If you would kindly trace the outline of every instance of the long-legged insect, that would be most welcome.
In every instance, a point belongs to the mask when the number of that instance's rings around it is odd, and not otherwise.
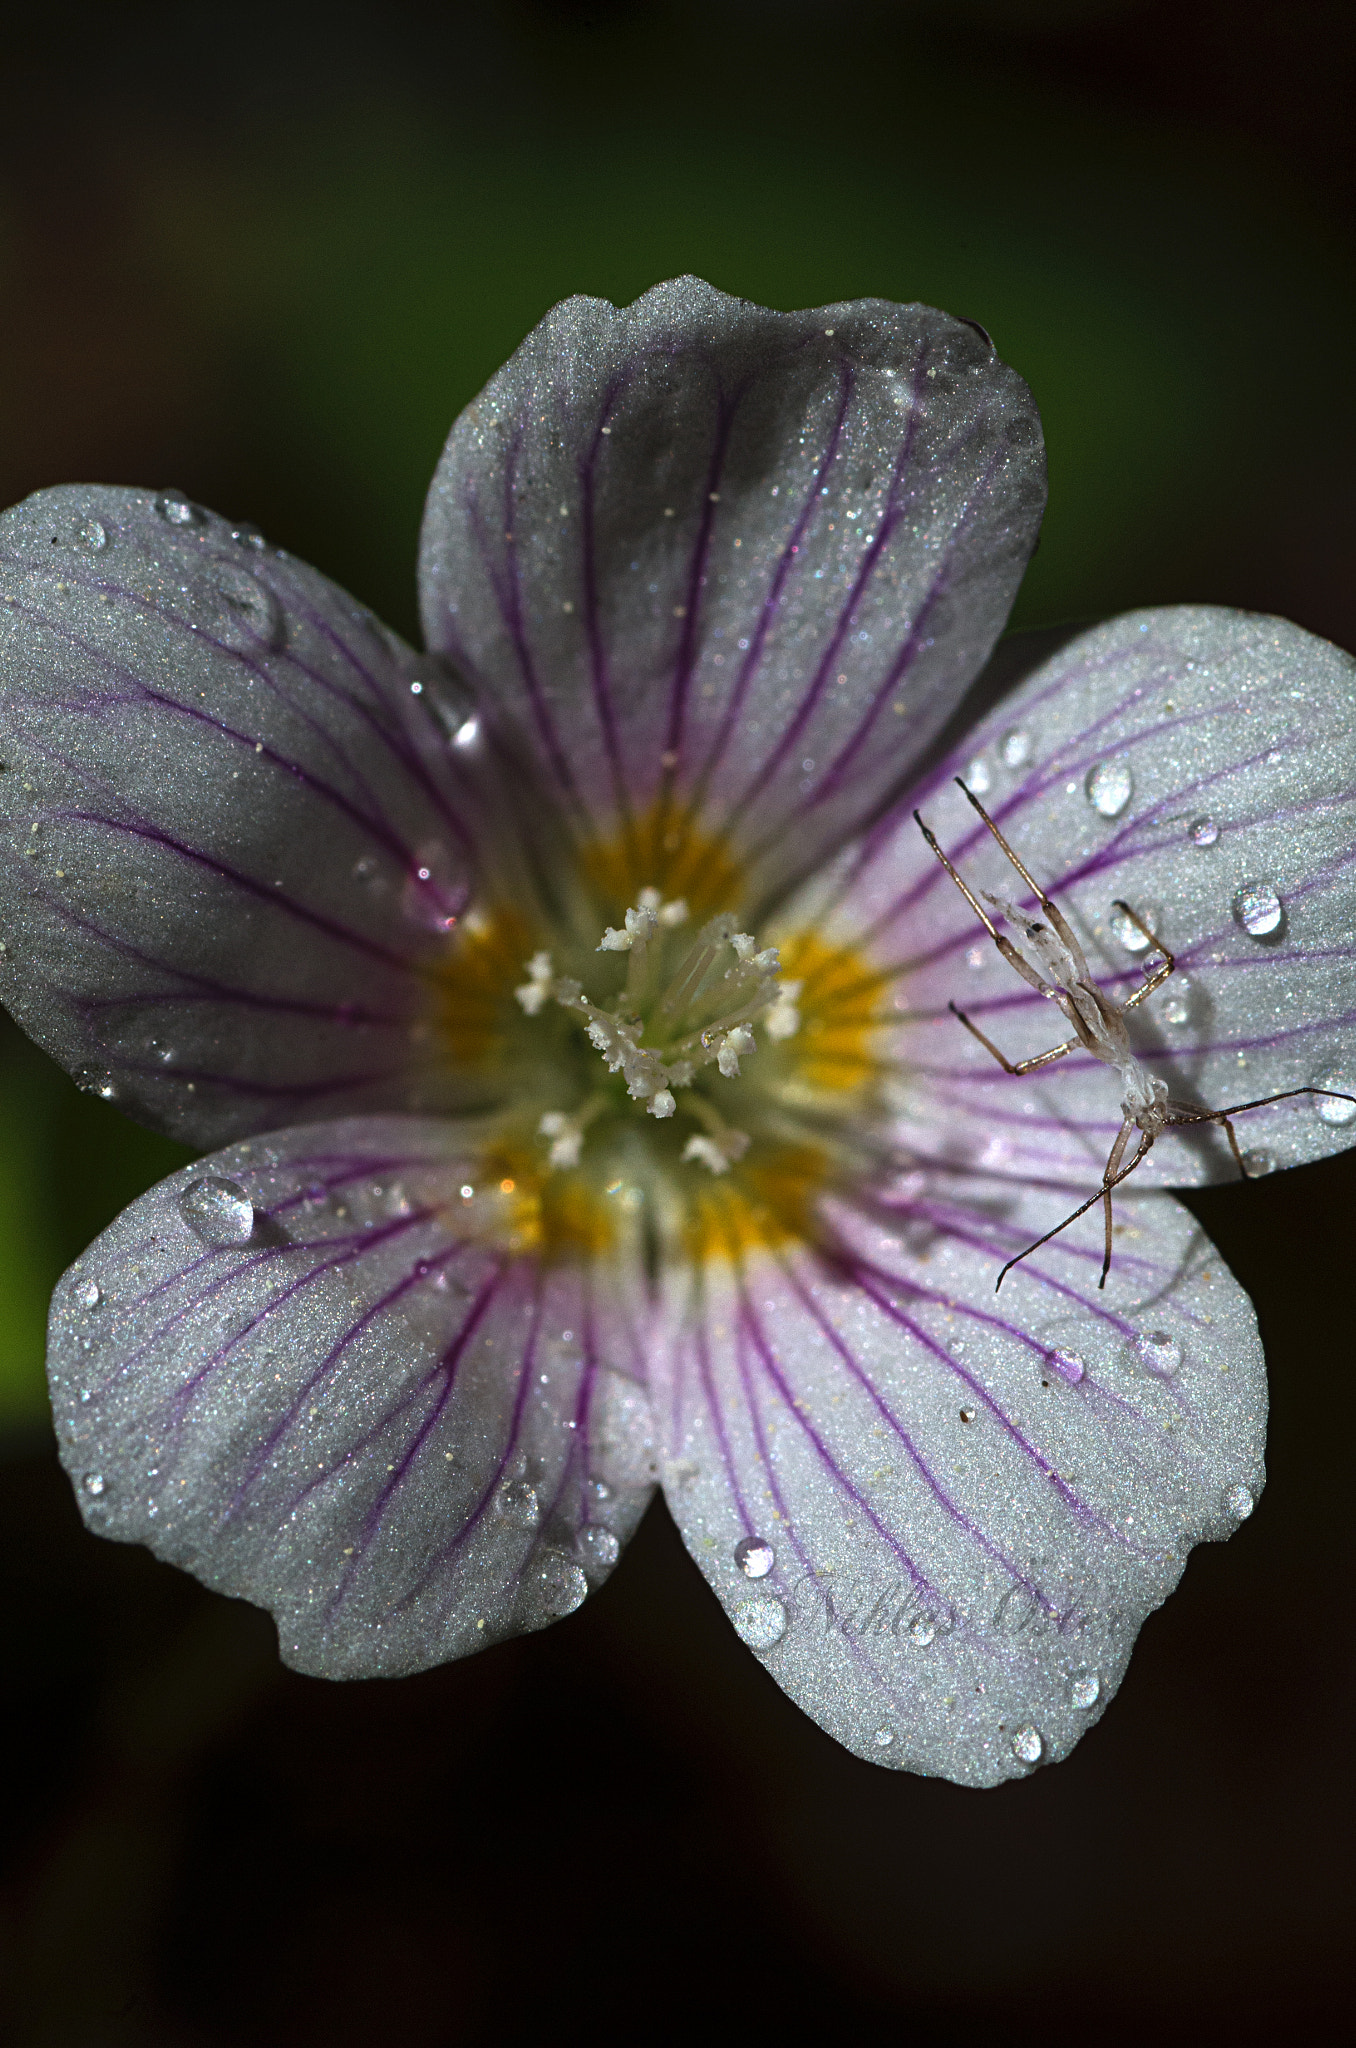
[[[1048,919],[1046,924],[1005,898],[986,892],[983,902],[960,875],[917,810],[913,814],[928,845],[974,911],[1003,957],[1033,990],[1057,1005],[1076,1035],[1039,1054],[1013,1064],[953,1001],[949,1010],[1009,1075],[1027,1075],[1080,1048],[1117,1072],[1123,1085],[1122,1125],[1112,1145],[1099,1189],[1054,1227],[1004,1265],[997,1279],[996,1292],[1009,1270],[1100,1202],[1105,1206],[1105,1250],[1099,1286],[1104,1287],[1111,1263],[1113,1234],[1112,1191],[1138,1167],[1167,1128],[1213,1123],[1223,1127],[1242,1178],[1250,1178],[1231,1119],[1250,1110],[1299,1095],[1322,1095],[1355,1102],[1356,1097],[1313,1086],[1294,1088],[1215,1111],[1169,1098],[1166,1082],[1150,1075],[1132,1051],[1124,1019],[1174,972],[1176,961],[1166,946],[1125,902],[1112,905],[1130,921],[1160,957],[1160,963],[1123,1002],[1117,1002],[1094,983],[1080,943],[1058,907],[1040,887],[977,798],[959,777],[954,779]],[[985,902],[1024,937],[1032,958],[998,930]],[[1138,1139],[1128,1163],[1124,1157],[1135,1133]]]

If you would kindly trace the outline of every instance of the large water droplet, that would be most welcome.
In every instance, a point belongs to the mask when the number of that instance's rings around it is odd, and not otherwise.
[[[1029,760],[1031,749],[1030,735],[1024,729],[1013,729],[1003,736],[999,749],[1002,761],[1008,768],[1017,768],[1022,766]]]
[[[1276,1161],[1274,1155],[1266,1148],[1255,1148],[1245,1152],[1242,1156],[1244,1170],[1249,1178],[1265,1177],[1276,1169]]]
[[[981,796],[989,791],[992,780],[990,770],[986,761],[981,757],[976,757],[969,765],[962,779],[971,792]]]
[[[914,1645],[921,1648],[927,1647],[935,1640],[937,1632],[936,1621],[932,1615],[920,1615],[910,1624],[909,1635]]]
[[[1170,1025],[1180,1026],[1188,1022],[1190,1014],[1190,1000],[1181,992],[1170,995],[1163,1000],[1160,1013],[1164,1021]]]
[[[108,545],[108,533],[102,522],[92,517],[78,522],[74,530],[74,537],[77,543],[92,552],[102,551]]]
[[[102,1496],[106,1489],[106,1481],[103,1475],[97,1472],[90,1472],[83,1475],[82,1484],[86,1492],[91,1496],[96,1498]]]
[[[179,1208],[184,1221],[201,1240],[213,1248],[224,1248],[246,1243],[254,1231],[255,1213],[250,1197],[239,1183],[217,1176],[205,1176],[189,1184],[180,1195]]]
[[[1150,1372],[1165,1377],[1175,1374],[1182,1362],[1182,1348],[1179,1342],[1167,1332],[1158,1330],[1140,1333],[1137,1344],[1141,1360]]]
[[[1109,818],[1117,817],[1127,806],[1133,793],[1134,784],[1131,769],[1127,763],[1117,758],[1097,764],[1089,772],[1085,781],[1085,790],[1089,802],[1100,815]]]
[[[1100,1696],[1100,1678],[1096,1670],[1076,1675],[1072,1681],[1070,1689],[1070,1698],[1073,1706],[1081,1710],[1087,1710],[1097,1703]]]
[[[1146,951],[1151,943],[1148,933],[1128,915],[1125,907],[1117,905],[1112,908],[1108,921],[1109,929],[1113,938],[1128,952],[1139,953]],[[1151,926],[1151,919],[1141,911],[1139,914],[1145,926]]]
[[[1274,888],[1268,881],[1250,881],[1243,884],[1234,899],[1233,912],[1236,920],[1249,935],[1258,938],[1265,937],[1275,932],[1282,922],[1283,906]]]
[[[620,1554],[621,1545],[616,1535],[601,1524],[588,1524],[578,1533],[577,1546],[584,1565],[599,1572],[608,1572],[615,1565]]]
[[[1248,1487],[1240,1483],[1231,1488],[1225,1496],[1225,1506],[1229,1513],[1239,1520],[1246,1519],[1254,1510],[1256,1504],[1254,1495]]]
[[[887,1726],[880,1726],[874,1731],[873,1740],[876,1746],[880,1748],[888,1748],[894,1743],[895,1737],[894,1730]]]
[[[766,1650],[777,1644],[785,1633],[787,1622],[786,1610],[780,1601],[770,1598],[761,1598],[740,1603],[735,1609],[732,1619],[737,1634],[746,1645],[755,1650]]]
[[[1337,1095],[1313,1097],[1316,1113],[1320,1120],[1331,1126],[1344,1127],[1356,1120],[1356,1100],[1341,1099],[1342,1095],[1356,1096],[1356,1086],[1350,1076],[1339,1070],[1331,1069],[1316,1076],[1313,1083],[1315,1087],[1339,1091]]]
[[[773,1569],[775,1562],[775,1553],[772,1545],[764,1538],[757,1536],[745,1536],[735,1545],[733,1554],[735,1563],[747,1578],[756,1580],[766,1577]]]
[[[1192,844],[1201,848],[1213,846],[1219,838],[1219,827],[1214,819],[1208,815],[1201,815],[1191,821],[1187,829],[1187,836]]]
[[[155,501],[155,511],[169,525],[180,528],[197,528],[205,524],[206,516],[202,510],[179,493],[165,491]]]
[[[527,1578],[525,1590],[529,1607],[546,1619],[559,1619],[577,1610],[587,1597],[589,1588],[585,1573],[580,1566],[559,1551],[549,1550],[543,1552]]]
[[[103,1298],[102,1291],[97,1281],[90,1279],[79,1289],[79,1299],[82,1306],[88,1310],[93,1310],[101,1304]]]
[[[1086,1366],[1084,1361],[1077,1353],[1065,1348],[1057,1348],[1046,1355],[1049,1368],[1070,1384],[1077,1385],[1083,1380],[1086,1374]]]
[[[1028,1764],[1034,1764],[1040,1761],[1044,1747],[1042,1735],[1032,1723],[1026,1723],[1017,1729],[1011,1739],[1012,1751],[1019,1761]]]
[[[239,650],[261,647],[276,648],[282,639],[283,619],[281,607],[274,593],[247,569],[226,564],[215,572],[215,583],[219,609],[217,632],[226,645]]]

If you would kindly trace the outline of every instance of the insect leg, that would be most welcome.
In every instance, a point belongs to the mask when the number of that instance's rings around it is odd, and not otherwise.
[[[947,1005],[951,1012],[985,1048],[1005,1071],[1012,1075],[1022,1075],[1044,1066],[1078,1048],[1080,1040],[1072,1039],[1018,1063],[1012,1063],[963,1011],[952,1002]]]
[[[1113,1217],[1111,1191],[1114,1175],[1118,1172],[1133,1125],[1127,1118],[1113,1143],[1104,1172],[1103,1181],[1103,1198],[1105,1217],[1105,1246],[1103,1266],[1098,1288],[1104,1288],[1112,1257]]]
[[[1005,936],[999,933],[989,914],[959,873],[916,809],[913,814],[928,845],[980,920],[1002,956],[1034,990],[1050,999],[1054,999],[1057,993],[1022,956]]]
[[[1078,965],[1080,979],[1088,979],[1088,966],[1080,944],[1058,907],[1035,880],[1022,862],[992,818],[960,777],[956,782],[1005,855],[1040,903],[1056,932]]]
[[[1064,1230],[1106,1196],[1110,1188],[1118,1184],[1130,1175],[1141,1162],[1154,1142],[1153,1136],[1142,1132],[1139,1144],[1131,1161],[1117,1172],[1113,1178],[1105,1180],[1100,1188],[1052,1229],[1036,1240],[1004,1265],[999,1275],[995,1291],[1001,1288],[1003,1280],[1012,1268]]]
[[[1167,1120],[1170,1126],[1190,1125],[1205,1122],[1214,1122],[1223,1125],[1242,1178],[1250,1180],[1230,1119],[1239,1114],[1283,1100],[1305,1095],[1318,1095],[1356,1103],[1356,1098],[1339,1091],[1305,1086],[1278,1092],[1272,1095],[1229,1107],[1224,1110],[1191,1112],[1172,1111]]]
[[[1162,984],[1175,969],[1175,958],[1157,936],[1129,905],[1118,899],[1113,904],[1113,908],[1122,912],[1144,936],[1162,957],[1162,963],[1121,1005],[1122,1014],[1140,1004]]]

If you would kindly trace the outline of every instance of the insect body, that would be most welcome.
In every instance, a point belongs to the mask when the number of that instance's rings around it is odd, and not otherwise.
[[[1032,877],[989,814],[959,777],[955,780],[1037,902],[1046,921],[996,893],[976,894],[966,883],[917,811],[913,814],[930,848],[979,918],[1004,959],[1036,991],[1059,1008],[1073,1029],[1074,1036],[1032,1057],[1013,1064],[953,1001],[948,1008],[1008,1074],[1026,1075],[1081,1049],[1117,1073],[1122,1087],[1122,1125],[1112,1145],[1099,1189],[1051,1230],[1005,1264],[998,1277],[998,1288],[1011,1268],[1101,1201],[1105,1210],[1105,1252],[1099,1285],[1104,1287],[1112,1256],[1112,1190],[1139,1166],[1159,1136],[1170,1128],[1211,1123],[1223,1126],[1242,1178],[1250,1178],[1230,1119],[1245,1112],[1292,1096],[1340,1094],[1312,1086],[1295,1088],[1216,1111],[1170,1098],[1165,1081],[1150,1074],[1132,1050],[1124,1018],[1175,972],[1175,957],[1135,912],[1123,901],[1112,905],[1136,927],[1161,960],[1124,1002],[1117,1002],[1094,982],[1080,943],[1060,910]],[[1018,936],[1015,940],[999,932],[992,913],[999,914]]]

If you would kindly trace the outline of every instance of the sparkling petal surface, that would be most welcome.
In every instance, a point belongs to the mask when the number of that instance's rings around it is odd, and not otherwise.
[[[319,1676],[346,1677],[414,1672],[570,1613],[610,1569],[650,1495],[655,1459],[637,1348],[616,1287],[598,1287],[588,1268],[548,1269],[507,1249],[506,1200],[494,1185],[475,1190],[463,1134],[445,1121],[387,1117],[319,1125],[235,1145],[161,1183],[123,1213],[58,1284],[51,1314],[49,1368],[61,1453],[89,1528],[117,1540],[141,1542],[212,1586],[272,1610],[286,1662]],[[243,1241],[236,1221],[203,1225],[205,1175],[254,1207],[253,1231]]]
[[[839,1205],[831,1218],[840,1244],[833,1262],[800,1248],[712,1268],[673,1298],[668,1338],[656,1357],[655,1410],[665,1449],[664,1491],[687,1544],[740,1634],[790,1696],[836,1739],[865,1759],[985,1786],[1065,1756],[1117,1689],[1142,1620],[1173,1591],[1194,1542],[1228,1537],[1260,1493],[1266,1408],[1263,1362],[1250,1303],[1188,1213],[1165,1194],[1126,1198],[1118,1259],[1104,1295],[1096,1290],[1097,1260],[1063,1240],[1035,1256],[994,1297],[997,1264],[1059,1217],[1062,1196],[1009,1191],[981,1207],[968,1184],[933,1177],[866,1212]],[[752,1587],[741,1564],[752,1536],[774,1548],[775,1566]],[[1164,1372],[1164,1339],[1180,1347],[1174,1372]]]
[[[449,654],[527,741],[552,784],[579,819],[619,821],[665,794],[698,807],[708,830],[732,833],[758,872],[754,894],[812,863],[866,817],[943,720],[999,633],[1035,537],[1044,499],[1044,456],[1031,394],[977,329],[927,308],[868,301],[790,314],[768,312],[687,278],[658,287],[626,310],[579,297],[556,307],[456,424],[431,488],[421,551],[421,594],[428,644]]]
[[[324,577],[171,494],[69,486],[37,494],[0,518],[0,993],[28,1032],[80,1077],[145,1120],[202,1143],[329,1106],[422,1107],[448,1090],[409,1035],[425,998],[421,970],[465,896],[471,848],[443,741],[420,695],[409,650]]]
[[[825,927],[897,973],[883,1000],[900,1020],[885,1043],[902,1070],[900,1137],[922,1156],[1024,1177],[1095,1186],[1120,1123],[1117,1075],[1080,1051],[1032,1077],[1007,1076],[947,1010],[954,1001],[1016,1062],[1071,1035],[1055,1008],[1020,983],[925,845],[910,812],[915,802],[971,885],[1032,900],[950,777],[966,778],[1033,874],[1071,920],[1100,985],[1124,1001],[1157,958],[1115,905],[1127,902],[1176,955],[1177,971],[1128,1020],[1136,1052],[1173,1097],[1215,1110],[1309,1083],[1356,1092],[1356,666],[1347,655],[1283,622],[1209,607],[1133,613],[1071,641],[979,728],[823,891]],[[1301,1096],[1239,1119],[1239,1142],[1283,1166],[1326,1155],[1356,1139],[1356,1109]],[[1238,1177],[1222,1131],[1166,1134],[1137,1173],[1137,1182],[1184,1185]]]

